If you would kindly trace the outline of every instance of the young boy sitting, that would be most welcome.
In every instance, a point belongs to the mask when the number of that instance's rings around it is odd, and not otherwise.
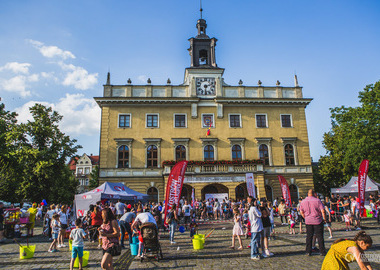
[[[82,227],[82,222],[80,218],[76,219],[75,224],[76,228],[71,231],[69,239],[72,240],[72,256],[70,264],[70,270],[73,270],[75,260],[78,255],[79,265],[79,269],[82,269],[82,262],[83,254],[84,242],[83,240],[86,235],[84,231],[81,227]]]

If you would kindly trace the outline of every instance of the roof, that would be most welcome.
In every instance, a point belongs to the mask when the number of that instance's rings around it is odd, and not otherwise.
[[[92,156],[94,155],[90,156],[92,155],[88,156],[90,158],[92,165],[99,165],[99,156]]]
[[[76,170],[76,163],[79,158],[78,156],[74,156],[76,157],[72,157],[69,162],[68,165],[69,165],[69,169],[72,170]]]

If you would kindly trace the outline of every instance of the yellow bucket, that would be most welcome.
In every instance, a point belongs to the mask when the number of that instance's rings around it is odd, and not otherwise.
[[[194,250],[199,250],[204,248],[204,240],[200,239],[195,239],[191,240],[193,241],[193,246]]]
[[[72,248],[72,241],[73,240],[69,239],[69,249],[71,252]]]
[[[33,258],[36,246],[37,245],[31,245],[28,247],[29,246],[24,246],[19,248],[20,254],[20,259],[26,259]]]
[[[83,256],[82,267],[84,267],[88,265],[89,257],[89,251],[83,251]],[[74,262],[74,266],[75,268],[79,268],[79,261],[78,257],[77,257]]]
[[[196,234],[192,237],[194,237],[194,239],[199,239],[203,241],[204,244],[205,240],[205,235],[203,234]]]

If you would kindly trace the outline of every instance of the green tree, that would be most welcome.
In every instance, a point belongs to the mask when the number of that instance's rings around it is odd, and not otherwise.
[[[81,146],[75,144],[76,140],[71,138],[59,130],[58,123],[62,120],[62,116],[53,110],[40,104],[35,104],[30,110],[33,120],[15,126],[9,133],[7,139],[8,146],[14,146],[10,154],[16,159],[17,165],[13,167],[19,174],[17,181],[19,186],[15,191],[20,198],[35,201],[40,201],[45,198],[48,202],[63,202],[67,203],[71,202],[75,193],[78,183],[70,173],[66,162]]]
[[[95,166],[90,175],[91,177],[89,183],[89,188],[92,189],[93,189],[99,186],[99,166]]]
[[[368,159],[370,163],[369,168],[369,176],[373,179],[379,179],[380,173],[380,80],[374,84],[367,85],[364,90],[359,92],[359,98],[360,106],[356,107],[338,107],[331,109],[332,126],[330,131],[324,134],[323,141],[323,145],[328,153],[320,158],[319,174],[322,179],[321,185],[328,190],[332,187],[338,187],[348,182],[352,175],[357,175],[360,164],[363,159]]]

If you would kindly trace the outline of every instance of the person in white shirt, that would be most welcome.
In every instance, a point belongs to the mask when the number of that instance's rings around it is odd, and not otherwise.
[[[65,236],[66,230],[68,227],[68,222],[67,213],[66,215],[67,210],[65,205],[64,204],[61,208],[61,211],[57,214],[59,214],[59,218],[61,230],[58,237],[58,248],[65,247],[67,246],[64,243]]]
[[[115,206],[116,210],[116,213],[117,219],[121,219],[120,218],[124,213],[126,206],[126,205],[119,200],[118,201]]]
[[[131,227],[133,231],[138,225],[141,225],[147,223],[154,223],[157,227],[156,221],[152,214],[148,212],[143,213],[139,212],[141,213],[138,213]]]
[[[187,224],[191,223],[190,222],[191,217],[192,207],[189,205],[187,200],[185,200],[184,206],[182,207],[182,211],[184,214],[184,218],[185,226],[187,229]]]
[[[251,196],[249,196],[247,200],[249,204],[249,211],[248,211],[250,223],[251,223],[251,259],[254,260],[260,260],[259,246],[260,240],[261,231],[263,230],[263,226],[261,218],[262,215],[260,211],[257,207],[257,201]]]
[[[84,242],[83,240],[86,235],[86,234],[82,228],[82,222],[80,218],[76,219],[75,224],[76,228],[72,230],[70,234],[69,239],[72,240],[72,255],[70,263],[70,270],[73,270],[74,264],[76,257],[78,257],[79,265],[79,269],[82,269],[83,253],[84,246]]]

